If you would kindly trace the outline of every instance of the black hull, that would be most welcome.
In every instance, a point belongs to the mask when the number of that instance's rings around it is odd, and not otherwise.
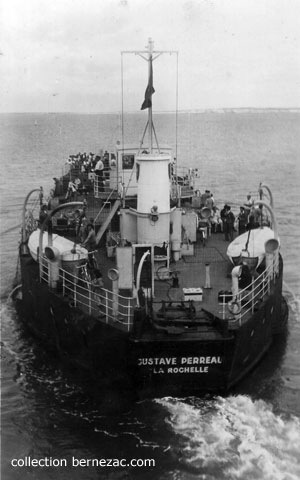
[[[131,333],[121,331],[84,313],[60,294],[53,291],[44,283],[39,282],[38,267],[29,255],[21,255],[22,299],[19,303],[22,317],[28,329],[66,362],[86,371],[93,379],[101,381],[109,379],[117,383],[125,383],[138,391],[142,391],[158,395],[185,393],[201,393],[225,391],[234,385],[256,365],[269,348],[274,334],[280,333],[286,324],[287,312],[286,305],[281,295],[282,281],[282,266],[272,293],[265,301],[261,303],[248,321],[238,328],[228,330],[225,334],[214,340],[201,337],[201,333],[193,338],[182,335],[161,332],[154,336],[137,338]]]

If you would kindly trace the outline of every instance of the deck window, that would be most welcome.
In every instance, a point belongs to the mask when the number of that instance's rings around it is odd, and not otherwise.
[[[123,154],[122,157],[122,169],[124,170],[128,170],[133,168],[134,164],[134,154]]]

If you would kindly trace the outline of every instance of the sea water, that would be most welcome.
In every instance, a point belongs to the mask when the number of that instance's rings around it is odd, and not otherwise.
[[[28,114],[0,115],[1,191],[1,306],[2,328],[2,477],[9,480],[28,479],[156,479],[228,479],[295,480],[300,478],[300,346],[299,308],[300,292],[299,245],[300,111],[267,111],[227,111],[178,114],[177,137],[174,114],[161,114],[154,117],[158,141],[172,146],[178,163],[199,169],[198,187],[202,190],[210,188],[219,207],[228,202],[236,214],[250,192],[254,193],[261,181],[266,182],[273,191],[284,265],[284,292],[289,305],[289,335],[277,340],[255,370],[226,396],[149,399],[135,399],[130,394],[106,386],[93,392],[87,382],[44,351],[43,346],[24,330],[9,299],[9,295],[18,272],[18,244],[20,237],[21,210],[25,196],[32,189],[42,186],[47,194],[54,184],[53,178],[61,175],[65,161],[72,154],[114,148],[115,142],[136,143],[142,136],[147,114],[126,115],[123,130],[118,115]],[[115,465],[99,465],[100,460],[115,460]]]

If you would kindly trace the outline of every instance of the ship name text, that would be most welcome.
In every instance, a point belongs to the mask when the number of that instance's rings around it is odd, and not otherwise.
[[[209,365],[218,364],[222,364],[222,357],[218,356],[204,356],[200,357],[150,357],[138,358],[138,366],[141,367],[146,366],[153,367],[153,373],[163,374],[190,373],[209,373]]]

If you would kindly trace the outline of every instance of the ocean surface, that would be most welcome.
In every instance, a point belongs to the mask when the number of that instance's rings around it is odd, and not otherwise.
[[[217,204],[231,203],[234,213],[244,201],[248,192],[255,192],[261,181],[267,182],[273,192],[284,264],[284,291],[289,307],[288,337],[278,339],[256,369],[227,396],[145,399],[138,401],[123,393],[105,388],[92,394],[84,382],[44,351],[42,346],[24,330],[9,297],[18,271],[18,251],[22,205],[28,191],[43,185],[46,194],[53,185],[53,177],[59,176],[69,154],[81,152],[96,152],[101,148],[113,148],[117,140],[122,141],[119,115],[29,114],[0,114],[1,202],[1,235],[2,405],[2,478],[6,480],[32,479],[93,480],[101,479],[218,480],[296,480],[300,478],[300,259],[299,249],[300,219],[300,111],[266,111],[185,112],[178,115],[178,139],[176,143],[174,115],[168,114],[153,116],[159,141],[172,146],[177,153],[178,164],[199,168],[199,188],[213,191]],[[141,139],[147,115],[143,113],[124,117],[124,142],[136,143]],[[68,466],[13,466],[16,460],[35,459],[65,460]],[[88,459],[124,459],[127,466],[83,466]],[[130,465],[131,459],[150,459],[153,465],[136,466]],[[79,459],[83,460],[82,466],[74,466]]]

